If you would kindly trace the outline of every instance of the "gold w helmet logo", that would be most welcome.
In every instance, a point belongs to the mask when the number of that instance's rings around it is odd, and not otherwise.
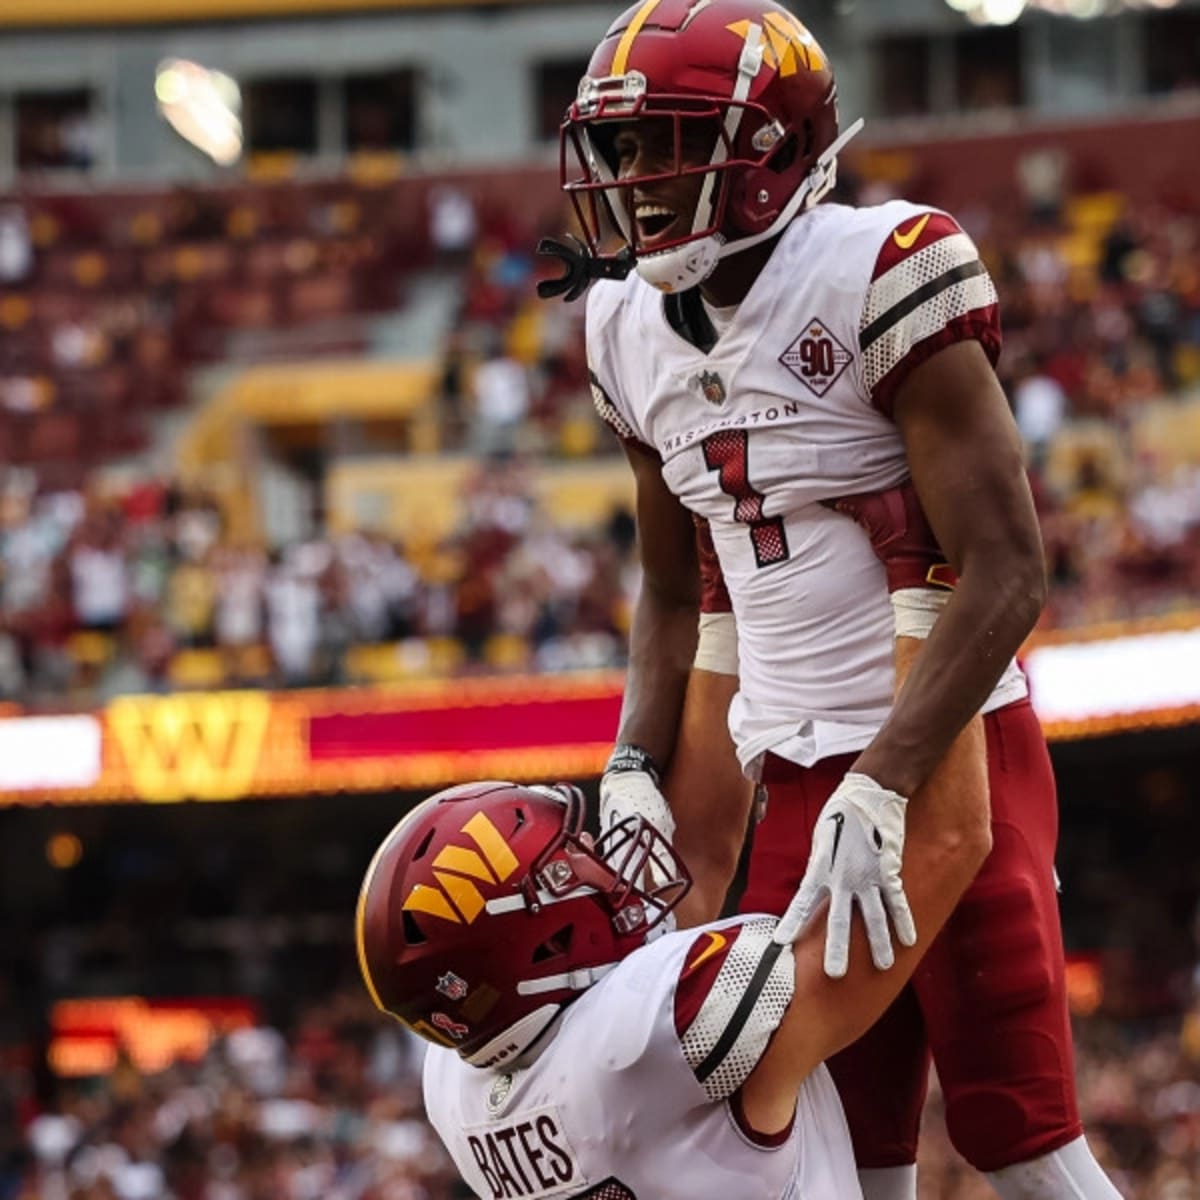
[[[816,72],[826,67],[825,57],[814,37],[798,19],[790,13],[770,12],[762,18],[763,62],[784,77],[794,74],[801,68]],[[744,20],[725,27],[744,40],[749,36],[751,25],[750,20]]]
[[[440,886],[416,884],[402,906],[405,911],[421,912],[456,923],[473,924],[485,907],[485,898],[472,879],[494,886],[508,879],[519,866],[518,859],[490,819],[484,813],[476,813],[459,831],[474,842],[477,850],[451,845],[443,847],[432,861],[433,874]]]

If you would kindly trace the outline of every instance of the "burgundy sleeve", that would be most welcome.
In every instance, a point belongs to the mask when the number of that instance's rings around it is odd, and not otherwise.
[[[732,611],[732,605],[718,557],[715,549],[709,524],[705,519],[692,514],[695,526],[701,590],[700,609],[701,613],[727,613]]]

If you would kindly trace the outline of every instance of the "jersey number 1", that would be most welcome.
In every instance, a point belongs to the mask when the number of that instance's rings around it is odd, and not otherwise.
[[[783,518],[764,518],[763,513],[764,496],[749,482],[748,433],[744,430],[725,430],[706,437],[701,444],[707,469],[717,471],[720,489],[735,499],[734,519],[748,525],[758,568],[785,561],[789,556]]]

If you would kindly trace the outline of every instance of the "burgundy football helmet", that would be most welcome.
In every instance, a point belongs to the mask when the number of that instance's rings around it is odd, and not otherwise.
[[[562,1008],[651,936],[670,927],[666,918],[690,887],[690,878],[664,838],[642,818],[627,818],[591,846],[583,833],[584,798],[574,786],[525,787],[503,782],[479,782],[446,789],[423,802],[391,831],[374,856],[362,884],[356,915],[356,941],[361,974],[375,1004],[427,1039],[452,1048],[477,1067],[497,1066],[518,1057],[543,1033]]]
[[[836,154],[861,126],[860,121],[839,138],[835,81],[826,55],[796,16],[773,0],[644,0],[618,17],[596,49],[561,129],[560,180],[573,203],[585,238],[589,276],[620,274],[613,264],[632,256],[642,277],[665,292],[684,290],[706,279],[721,258],[777,235],[796,214],[824,198],[836,180]],[[666,178],[698,174],[704,176],[693,220],[681,216],[651,239],[643,236],[631,215],[633,190]],[[663,118],[674,126],[674,164],[657,174],[620,177],[614,142],[619,124],[646,118]],[[603,253],[604,230],[611,221],[627,243],[620,256]],[[712,148],[707,161],[685,161],[681,149],[698,142]]]

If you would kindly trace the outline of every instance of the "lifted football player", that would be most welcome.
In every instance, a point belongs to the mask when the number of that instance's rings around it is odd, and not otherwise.
[[[866,1038],[830,1063],[848,1118],[867,1200],[913,1200],[917,1139],[932,1050],[954,1145],[1006,1198],[1096,1200],[1117,1195],[1085,1144],[1077,1109],[1053,861],[1058,816],[1049,756],[1013,656],[1040,613],[1045,587],[1042,547],[1015,426],[992,368],[1001,344],[996,290],[971,240],[947,213],[898,201],[867,209],[820,203],[834,185],[838,152],[858,125],[839,134],[834,81],[826,54],[795,15],[770,0],[646,0],[618,18],[595,50],[563,127],[563,185],[574,202],[584,241],[549,244],[567,268],[542,294],[588,295],[588,351],[597,408],[623,441],[635,474],[644,581],[631,632],[630,666],[617,744],[601,788],[605,827],[629,812],[645,814],[678,843],[704,881],[689,916],[715,911],[742,838],[750,799],[734,777],[724,716],[743,771],[767,788],[766,816],[757,827],[743,909],[786,913],[785,936],[829,905],[825,966],[831,977],[847,972],[852,909],[859,906],[874,964],[886,972],[899,944],[931,947],[914,981]],[[995,849],[940,940],[911,913],[899,873],[907,803],[969,719],[985,712]],[[894,630],[929,641],[893,708],[890,646]],[[693,518],[705,523],[714,549],[710,586],[699,588]],[[662,768],[671,766],[674,816],[660,792]]]
[[[836,1090],[821,1060],[861,1034],[881,1015],[911,975],[921,951],[902,946],[890,971],[871,966],[861,930],[846,978],[833,980],[823,970],[820,925],[797,942],[775,940],[776,918],[752,914],[682,932],[667,932],[671,912],[689,887],[686,869],[661,834],[642,816],[627,816],[594,843],[583,831],[583,801],[578,789],[483,782],[449,789],[422,803],[387,836],[366,871],[355,921],[362,977],[376,1005],[433,1043],[423,1064],[426,1111],[465,1179],[481,1198],[558,1196],[564,1200],[854,1200],[861,1197],[850,1139]],[[974,720],[914,799],[905,852],[912,914],[931,938],[989,852],[987,781],[981,721]],[[897,654],[911,656],[914,644],[901,643]]]

